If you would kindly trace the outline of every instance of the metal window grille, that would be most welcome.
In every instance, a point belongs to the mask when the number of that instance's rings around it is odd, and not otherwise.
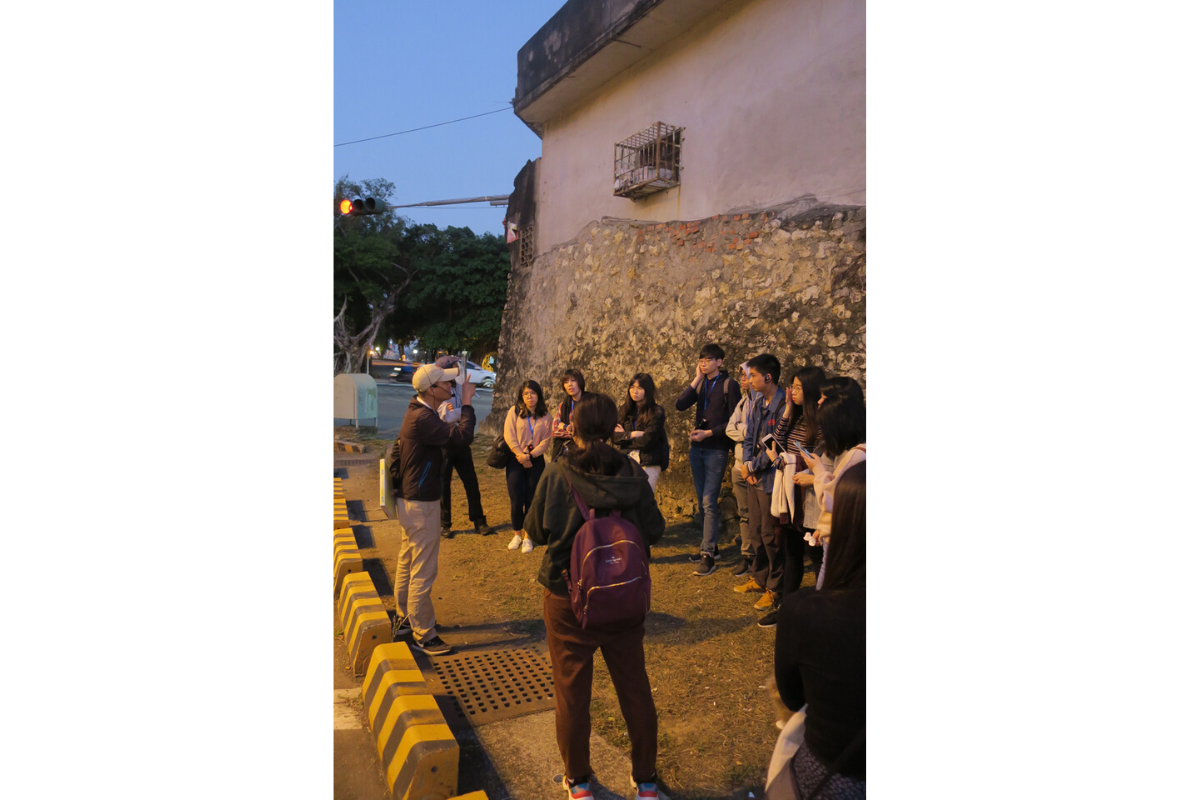
[[[614,145],[614,195],[636,199],[680,185],[682,132],[684,128],[658,122]]]
[[[518,230],[518,266],[522,268],[527,267],[532,264],[536,256],[536,230],[534,224]]]

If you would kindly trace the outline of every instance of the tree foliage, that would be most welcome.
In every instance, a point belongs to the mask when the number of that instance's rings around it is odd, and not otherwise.
[[[466,351],[478,360],[497,349],[510,265],[509,251],[502,237],[492,233],[476,234],[468,227],[439,228],[431,224],[409,226],[400,247],[409,256],[418,277],[409,288],[401,302],[404,313],[394,315],[386,330],[395,341],[420,340],[423,350]]]
[[[400,342],[420,341],[424,350],[468,351],[477,361],[497,348],[510,264],[508,249],[502,237],[488,233],[477,235],[464,226],[441,229],[431,224],[416,225],[394,214],[343,218],[336,208],[341,198],[372,197],[389,201],[395,186],[382,178],[357,183],[344,176],[335,186],[334,285],[334,372],[362,371],[367,351],[389,339]]]

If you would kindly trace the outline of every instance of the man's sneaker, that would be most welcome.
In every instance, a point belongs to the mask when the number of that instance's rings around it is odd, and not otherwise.
[[[746,575],[750,572],[753,559],[752,558],[743,556],[742,564],[731,574],[736,577],[740,577]]]
[[[760,586],[753,577],[746,583],[734,587],[734,591],[740,593],[761,592],[765,590]]]
[[[516,550],[521,547],[522,543],[522,538],[520,534],[516,534],[508,546],[508,550]]]
[[[524,554],[528,554],[533,552],[534,546],[531,539],[527,537],[525,537],[521,545],[520,551]]]
[[[449,654],[453,651],[453,647],[445,642],[435,633],[433,637],[425,642],[415,642],[415,648],[428,655],[445,655]]]
[[[455,537],[455,533],[450,527],[446,526],[441,529],[441,537],[444,539],[451,539]]]
[[[697,576],[707,576],[712,574],[715,570],[715,563],[714,559],[706,554],[705,553],[693,574]]]
[[[721,555],[719,550],[714,550],[713,554],[707,554],[702,551],[698,553],[688,557],[688,560],[693,563],[700,563],[706,555],[714,560],[720,560]]]
[[[496,531],[484,521],[477,522],[476,527],[476,532],[478,535],[485,536],[494,535]]]
[[[656,781],[641,783],[636,782],[631,774],[630,779],[631,786],[637,790],[637,800],[669,800],[668,796],[661,792]]]
[[[757,624],[761,628],[775,628],[777,620],[777,610],[772,610],[760,619]]]
[[[764,610],[776,607],[779,601],[777,593],[770,590],[766,590],[761,598],[754,604],[754,608],[758,610]]]
[[[398,641],[412,633],[412,627],[410,622],[406,618],[399,618],[397,615],[392,622],[392,630],[393,642]]]
[[[593,800],[593,795],[588,781],[582,781],[572,786],[564,774],[562,784],[567,791],[569,800]]]

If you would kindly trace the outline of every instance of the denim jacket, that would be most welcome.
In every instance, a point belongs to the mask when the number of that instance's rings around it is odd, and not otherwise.
[[[774,490],[775,470],[765,448],[761,442],[762,437],[773,431],[777,421],[782,414],[786,401],[786,394],[784,388],[778,388],[768,405],[764,407],[765,396],[760,395],[751,406],[746,423],[746,433],[743,445],[745,461],[751,462],[751,473],[755,475],[759,482],[757,488],[769,494]]]

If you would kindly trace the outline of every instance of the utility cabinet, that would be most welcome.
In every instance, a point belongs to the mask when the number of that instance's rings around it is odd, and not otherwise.
[[[378,391],[376,381],[367,374],[355,373],[343,373],[334,377],[334,410],[335,424],[340,420],[348,420],[357,427],[361,424],[377,425],[378,417]]]

